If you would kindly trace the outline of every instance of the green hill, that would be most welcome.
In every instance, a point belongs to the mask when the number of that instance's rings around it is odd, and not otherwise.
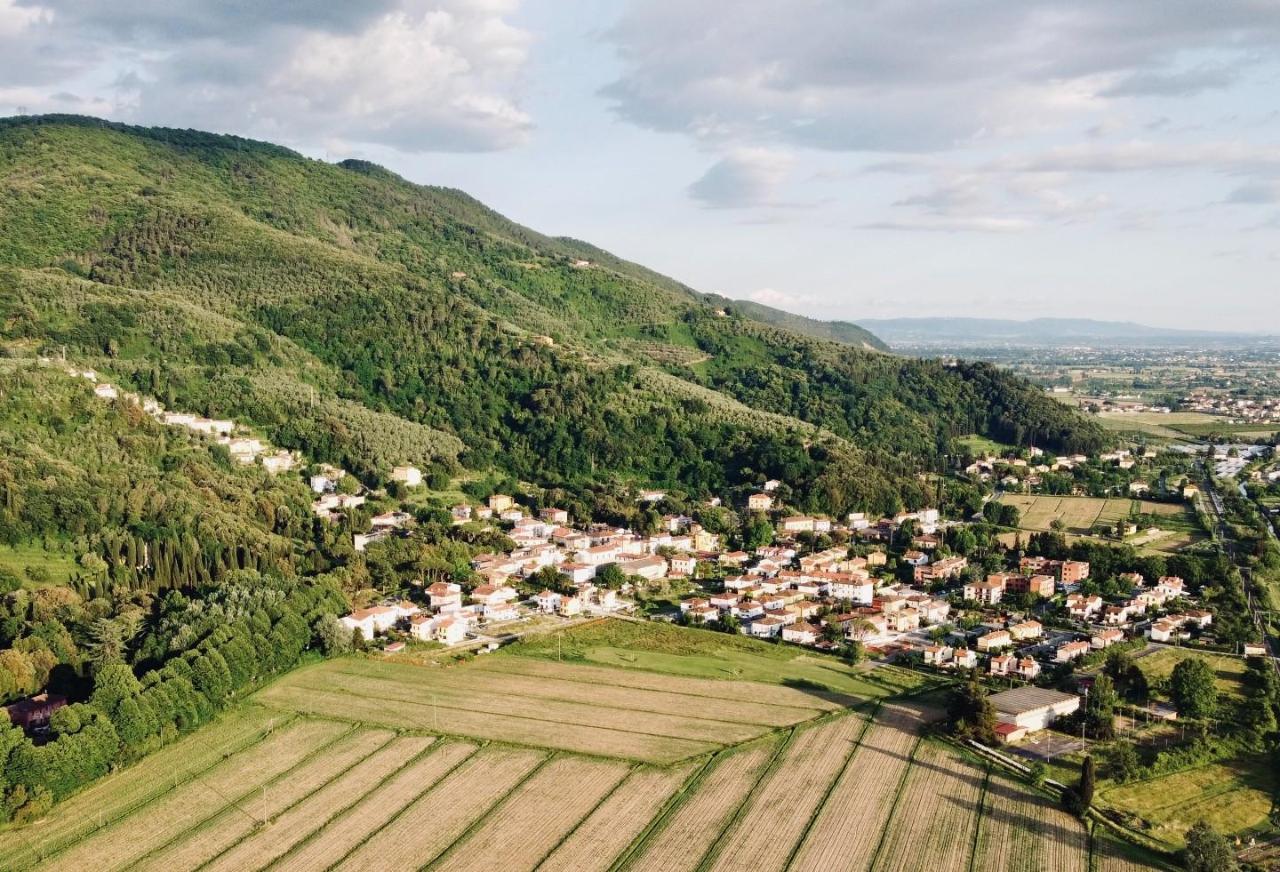
[[[849,325],[827,324],[706,295],[578,241],[547,237],[509,221],[460,191],[412,184],[366,161],[327,165],[277,146],[192,131],[134,128],[81,117],[50,116],[0,120],[0,337],[14,355],[60,347],[125,383],[185,407],[247,420],[279,444],[376,476],[404,458],[444,470],[492,469],[544,485],[571,488],[654,483],[694,495],[732,495],[770,476],[787,480],[803,508],[835,512],[856,508],[885,511],[924,500],[915,476],[966,433],[1066,450],[1088,450],[1102,444],[1102,431],[1024,382],[986,365],[911,360],[880,353],[878,340]]]

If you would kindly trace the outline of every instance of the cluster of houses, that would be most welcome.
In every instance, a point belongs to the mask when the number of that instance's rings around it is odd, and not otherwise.
[[[155,399],[122,390],[112,383],[99,381],[97,371],[67,366],[68,374],[86,379],[93,383],[93,391],[96,397],[109,401],[122,400],[138,407],[166,426],[180,427],[208,437],[226,448],[233,459],[246,465],[259,462],[264,469],[273,475],[293,470],[301,464],[299,453],[271,447],[260,438],[250,435],[232,419],[214,419],[186,412],[167,410]]]
[[[1042,483],[1044,474],[1069,472],[1092,461],[1088,455],[1076,454],[1048,457],[1039,449],[1031,448],[1031,460],[1022,457],[988,455],[975,460],[964,469],[965,473],[980,481],[998,482],[1005,490],[1016,491],[1033,490]],[[1124,448],[1100,454],[1094,459],[1097,463],[1125,470],[1135,469],[1140,460],[1149,460],[1157,456],[1156,448],[1146,447],[1136,453]],[[1129,485],[1129,494],[1137,496],[1150,491],[1149,483],[1136,481]]]

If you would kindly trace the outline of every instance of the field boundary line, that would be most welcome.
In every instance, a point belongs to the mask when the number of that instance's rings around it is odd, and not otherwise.
[[[976,819],[970,847],[969,872],[979,872],[975,868],[977,861],[979,841],[987,807],[987,799],[991,776],[991,766],[988,764],[983,767],[983,781],[981,791],[976,809]]]
[[[889,829],[902,796],[907,779],[914,768],[916,755],[924,739],[923,735],[918,735],[908,758],[908,763],[901,776],[891,805],[874,852],[868,865],[869,870],[874,869],[884,846]]]
[[[843,763],[816,806],[795,844],[792,848],[783,867],[784,872],[789,872],[799,852],[807,840],[815,822],[850,765],[856,753],[862,746],[863,740],[868,732],[874,725],[874,719],[880,708],[880,701],[877,700],[873,711],[864,721],[863,728],[852,745]]]
[[[462,768],[467,763],[469,763],[487,746],[482,744],[480,748],[476,748],[475,753],[468,755],[466,759],[440,777],[439,781],[435,781],[422,789],[422,793],[418,794],[406,803],[387,819],[381,826],[370,832],[366,832],[364,840],[357,843],[347,850],[347,853],[334,859],[332,863],[325,867],[325,872],[332,868],[336,867],[358,850],[368,841],[404,816],[407,811],[421,802],[424,797],[443,784],[444,780]],[[362,798],[363,799],[373,794],[365,794]],[[289,856],[286,853],[281,859]]]
[[[773,729],[781,729],[786,725],[774,725],[755,721],[727,720],[690,714],[678,716],[687,719],[705,721],[718,724],[757,726]],[[800,712],[813,712],[813,716],[795,722],[800,723],[832,712],[828,709],[799,705],[786,705],[751,701],[756,705],[782,710],[791,709]],[[542,702],[550,701],[584,705],[588,704],[581,701],[554,696],[536,695],[512,692],[503,692],[507,695],[531,701]],[[633,688],[626,689],[647,693],[660,693],[688,697],[699,700],[708,699],[731,702],[736,700],[722,697],[709,697],[672,691],[663,691],[647,688]],[[591,702],[590,707],[623,712],[652,712],[644,708],[631,708],[603,703]],[[358,678],[377,678],[363,673],[335,669],[336,674]],[[516,678],[529,677],[518,674],[502,673],[495,669],[480,669],[485,672]],[[589,687],[594,686],[589,682],[570,679],[554,678],[558,680]],[[451,691],[466,692],[458,688],[449,687]]]
[[[182,783],[174,782],[170,786],[140,802],[127,806],[118,814],[72,840],[68,843],[52,850],[46,855],[31,842],[22,828],[13,828],[6,831],[20,835],[29,853],[35,855],[37,863],[42,863],[65,851],[73,845],[110,827],[159,800],[179,787]],[[260,735],[256,734],[244,744],[217,758],[207,766],[192,774],[186,781],[193,780],[202,776],[216,765],[262,742],[272,732],[302,717],[296,712],[282,711],[263,706],[258,706],[269,712],[278,712],[284,722],[279,725],[272,724],[270,731]],[[115,775],[125,773],[140,765],[160,751],[156,751],[141,758],[126,768],[93,781],[83,789],[92,787]],[[219,719],[215,718],[212,722],[202,725],[183,738],[195,736],[202,730],[214,725]],[[59,805],[84,791],[78,791],[59,801]],[[220,713],[220,718],[230,714],[235,709],[227,709]],[[10,852],[1,859],[11,859],[14,852]]]
[[[581,828],[583,824],[629,781],[636,772],[642,767],[638,763],[630,766],[625,776],[621,779],[572,827],[540,858],[532,868],[534,872],[570,838]]]
[[[328,750],[341,741],[351,738],[361,730],[354,727],[330,742],[312,752],[288,769],[280,773],[264,784],[244,794],[235,801],[199,823],[146,853],[132,862],[139,863],[170,847],[199,833],[225,817],[230,817],[237,812],[253,819],[254,832],[275,817],[307,798],[308,794],[274,815],[264,820],[258,820],[238,806],[245,798],[262,790],[269,789],[301,768],[308,765],[323,752]],[[388,740],[361,758],[356,765],[384,748],[397,737],[393,734]],[[340,776],[345,772],[339,772],[326,781],[319,790]],[[212,861],[215,857],[201,864],[200,868]]]
[[[463,849],[476,830],[488,822],[490,816],[511,800],[511,797],[552,761],[573,755],[558,753],[552,753],[547,755],[514,784],[505,794],[479,814],[453,842],[419,867],[417,872],[422,872],[437,864],[456,851]]]
[[[707,775],[718,765],[722,758],[732,755],[735,751],[731,749],[725,749],[710,755],[704,764],[689,776],[681,787],[664,804],[645,827],[614,860],[609,868],[609,872],[619,872],[632,858],[666,822],[672,813],[688,799],[705,780]]]
[[[791,727],[785,740],[779,743],[768,763],[762,769],[753,782],[751,787],[746,793],[722,828],[718,832],[696,867],[696,872],[704,872],[724,848],[722,839],[740,820],[744,812],[752,803],[761,785],[777,770],[786,751],[793,743],[796,736],[800,731],[800,725]]]
[[[375,787],[356,798],[346,806],[327,819],[324,825],[313,830],[295,844],[286,852],[271,862],[265,869],[275,868],[300,849],[319,836],[325,828],[340,818],[352,812],[356,807],[372,796],[381,785]],[[424,796],[470,760],[487,745],[480,743],[472,752],[462,759],[439,778],[414,795],[408,802],[381,826],[366,835],[363,840],[371,838],[391,823]],[[424,757],[437,752],[445,745],[446,741],[439,737],[433,743],[408,762],[405,767],[418,762]],[[361,844],[357,844],[325,868],[331,868],[341,862]]]

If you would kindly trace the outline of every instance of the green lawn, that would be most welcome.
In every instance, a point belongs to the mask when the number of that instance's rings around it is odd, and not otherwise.
[[[1103,789],[1099,795],[1106,804],[1124,809],[1142,818],[1149,825],[1143,831],[1148,835],[1172,847],[1182,847],[1184,833],[1198,820],[1207,820],[1217,831],[1230,835],[1266,832],[1271,829],[1269,818],[1277,785],[1277,776],[1270,763],[1263,755],[1193,768],[1164,776]]]
[[[0,571],[10,572],[23,582],[24,586],[34,588],[66,584],[72,576],[80,572],[80,568],[70,553],[47,549],[41,544],[25,543],[14,547],[0,546]]]
[[[1197,651],[1184,648],[1167,648],[1155,653],[1138,658],[1134,662],[1142,671],[1149,681],[1168,678],[1177,664],[1184,659],[1197,658],[1207,661],[1215,672],[1218,688],[1221,693],[1233,696],[1243,696],[1243,678],[1246,668],[1246,661],[1242,658]]]
[[[977,434],[972,434],[960,437],[954,441],[969,449],[975,455],[1002,455],[1013,446],[1001,443]]]
[[[582,662],[692,677],[755,681],[821,689],[862,699],[877,698],[917,688],[927,680],[921,675],[893,667],[871,668],[870,663],[851,666],[832,656],[806,652],[791,646],[706,630],[686,628],[659,622],[635,622],[613,619],[588,623],[560,633],[530,637],[500,650],[502,656],[522,656]]]

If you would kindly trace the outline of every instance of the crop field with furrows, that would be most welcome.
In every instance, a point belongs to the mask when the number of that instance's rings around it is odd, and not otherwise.
[[[720,850],[709,868],[721,872],[749,868],[760,872],[783,869],[834,781],[842,772],[866,725],[861,717],[847,716],[830,722],[804,729],[796,735],[780,757],[774,770],[756,789],[736,821],[720,841]]]
[[[943,746],[925,742],[918,747],[909,773],[884,836],[873,868],[885,872],[906,872],[919,869],[922,856],[929,858],[928,865],[932,872],[965,872],[969,869],[974,836],[986,773]]]
[[[913,711],[882,707],[820,809],[794,858],[791,869],[867,869],[873,861],[880,833],[888,822],[901,784],[910,765],[911,754],[918,741],[919,720]]]
[[[323,825],[318,821],[307,821],[308,832],[299,834],[297,843],[271,867],[282,872],[323,872],[337,860],[352,852],[372,834],[378,832],[400,813],[461,765],[477,751],[477,745],[450,741],[434,748],[426,755],[400,769],[362,797],[353,796],[351,805]]]
[[[94,833],[43,864],[42,868],[70,872],[127,869],[151,851],[160,848],[231,806],[245,800],[272,780],[333,743],[350,730],[349,725],[332,722],[300,720],[280,730],[248,749],[227,759],[124,819]]]
[[[32,868],[41,857],[46,857],[86,837],[95,830],[112,823],[218,764],[226,757],[254,745],[271,731],[284,728],[293,716],[255,707],[219,719],[198,732],[184,738],[57,805],[52,812],[37,824],[0,833],[0,869]]]
[[[606,685],[590,672],[576,666],[562,667],[558,676],[508,674],[516,671],[505,667],[512,661],[500,662],[501,670],[484,668],[490,663],[479,660],[465,668],[434,668],[353,660],[334,663],[334,671],[346,675],[394,680],[407,687],[470,689],[480,684],[485,691],[506,696],[592,704],[596,706],[673,715],[690,715],[692,706],[705,706],[706,697],[673,691],[652,690],[621,684],[628,676],[625,672]],[[828,709],[825,701],[802,700],[804,706],[776,705],[743,698],[717,698],[713,715],[717,721],[773,727],[787,726],[811,718]],[[484,670],[484,676],[475,676],[476,670]]]
[[[558,844],[618,786],[628,773],[627,765],[620,762],[564,757],[550,761],[507,797],[500,806],[466,837],[458,840],[448,854],[431,868],[456,872],[482,872],[496,868],[517,872],[534,869]]]
[[[290,687],[323,692],[335,691],[358,698],[432,705],[440,708],[610,729],[622,729],[654,735],[716,743],[737,743],[754,738],[768,731],[769,727],[718,720],[710,716],[673,715],[630,709],[616,709],[585,702],[573,702],[492,692],[483,684],[466,688],[441,686],[408,686],[398,679],[361,677],[343,681],[331,674],[311,676],[304,675],[291,682]]]
[[[258,694],[256,698],[261,704],[306,714],[402,729],[420,730],[586,754],[664,764],[716,750],[716,743],[654,735],[627,729],[626,713],[618,713],[619,728],[612,729],[469,711],[426,702],[414,703],[359,697],[340,691],[320,691],[278,684]]]
[[[1007,870],[1011,872],[1087,872],[1089,859],[1089,839],[1083,824],[1049,800],[993,774],[987,783],[976,846],[974,868],[982,870]]]
[[[359,870],[378,869],[384,872],[413,872],[435,860],[521,784],[546,761],[545,754],[526,750],[486,749],[479,752],[394,817],[387,825],[361,842],[358,847],[334,866],[335,870]]]
[[[694,872],[709,849],[717,840],[736,812],[748,798],[778,749],[779,740],[765,742],[722,756],[681,802],[671,808],[666,816],[638,847],[623,868],[637,872]]]
[[[281,710],[402,729],[409,729],[664,765],[756,739],[774,729],[811,720],[832,709],[831,702],[796,689],[752,682],[708,680],[512,657],[483,659],[456,667],[418,666],[353,659],[329,662],[296,671],[255,695],[256,702]]]
[[[636,669],[622,669],[573,663],[559,663],[528,657],[510,657],[476,661],[475,667],[484,670],[557,678],[569,677],[573,680],[605,683],[609,685],[686,694],[690,696],[724,700],[749,700],[770,705],[829,711],[839,709],[841,705],[802,690],[745,680],[697,678]]]
[[[540,872],[607,872],[613,863],[644,830],[665,805],[697,770],[698,766],[686,764],[672,769],[642,768],[634,771],[537,867]]]
[[[166,872],[173,869],[193,869],[218,857],[215,867],[228,868],[225,863],[226,852],[234,847],[234,853],[262,838],[264,833],[257,831],[265,825],[273,832],[275,842],[286,842],[293,831],[287,825],[298,818],[296,805],[308,806],[314,796],[337,789],[350,791],[352,774],[388,773],[405,759],[430,744],[431,739],[421,738],[396,739],[393,733],[379,729],[358,732],[275,780],[237,806],[226,809],[200,827],[184,833],[171,843],[153,852],[132,866],[137,871]]]
[[[340,777],[320,786],[296,804],[270,818],[259,818],[267,823],[256,827],[251,835],[223,847],[214,860],[203,867],[208,872],[235,872],[242,869],[263,868],[286,853],[313,828],[321,826],[356,799],[378,788],[379,784],[429,747],[433,741],[429,738],[408,736],[399,738],[384,746],[376,753],[354,765]],[[157,865],[156,872],[176,868],[195,868],[183,863],[170,865]]]

